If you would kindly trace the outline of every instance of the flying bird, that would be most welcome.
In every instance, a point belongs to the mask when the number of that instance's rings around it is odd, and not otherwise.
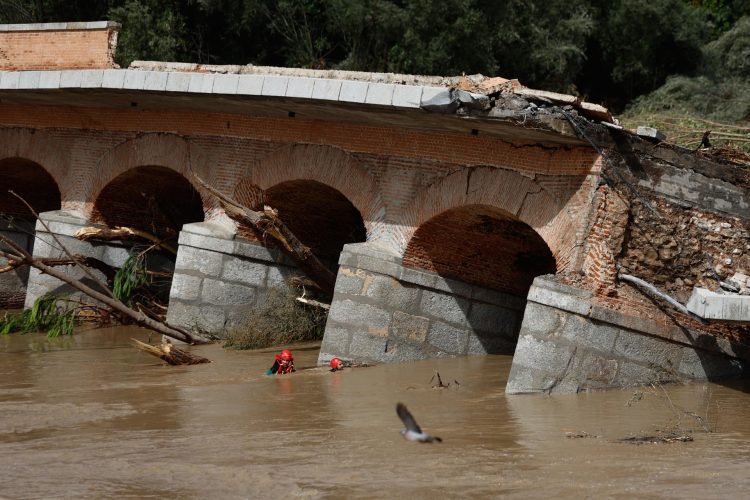
[[[412,415],[403,403],[398,403],[396,407],[396,412],[406,428],[400,431],[404,439],[423,443],[442,442],[441,437],[433,436],[423,432]]]

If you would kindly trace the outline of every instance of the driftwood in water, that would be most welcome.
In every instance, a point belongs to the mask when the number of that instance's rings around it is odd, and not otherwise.
[[[70,276],[66,273],[44,263],[44,259],[37,259],[9,238],[0,233],[0,245],[5,246],[8,250],[0,251],[0,256],[4,257],[15,267],[26,265],[33,267],[44,273],[68,284],[77,290],[103,303],[118,312],[133,319],[135,323],[177,340],[191,344],[208,342],[210,340],[183,329],[171,326],[163,322],[157,321],[149,317],[141,311],[136,311],[124,304],[119,300],[112,297],[109,288],[104,288],[108,295],[85,284],[81,281]],[[87,269],[83,265],[81,269]]]
[[[189,353],[189,352],[178,348],[171,344],[168,340],[163,342],[159,346],[155,346],[130,338],[134,343],[135,347],[142,351],[159,358],[171,365],[190,365],[208,363],[212,362],[209,359]]]
[[[320,287],[321,291],[327,295],[332,297],[336,278],[335,274],[318,259],[308,247],[304,245],[284,223],[279,219],[276,211],[270,207],[264,207],[263,211],[252,210],[242,205],[215,189],[193,173],[193,175],[197,182],[211,194],[217,198],[229,217],[241,223],[247,224],[260,232],[265,238],[269,237],[278,244],[279,248],[293,260],[299,268],[303,272]]]
[[[93,239],[109,241],[116,240],[122,241],[143,240],[150,241],[154,246],[164,249],[176,256],[177,250],[174,246],[165,243],[164,240],[150,233],[135,228],[127,227],[117,226],[113,228],[85,227],[76,231],[75,236],[78,240],[87,241]]]

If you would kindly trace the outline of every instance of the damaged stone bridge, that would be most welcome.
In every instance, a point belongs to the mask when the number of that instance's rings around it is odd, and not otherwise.
[[[647,217],[640,200],[648,198],[660,207],[665,228],[685,222],[686,230],[671,232],[679,248],[695,224],[726,224],[740,232],[747,221],[746,180],[733,165],[648,141],[620,128],[605,109],[564,95],[527,89],[516,81],[478,76],[450,78],[247,66],[212,66],[178,63],[136,62],[124,70],[112,63],[118,25],[111,23],[73,23],[66,25],[8,25],[0,27],[0,41],[8,54],[32,40],[38,56],[0,59],[0,210],[6,225],[1,228],[39,256],[61,255],[53,235],[77,252],[120,267],[129,254],[128,244],[78,241],[73,234],[90,225],[129,226],[160,234],[177,234],[176,256],[150,264],[174,272],[169,293],[169,322],[218,335],[242,323],[248,309],[261,304],[269,289],[282,286],[299,271],[275,249],[264,246],[250,229],[234,223],[190,175],[194,172],[218,189],[249,207],[272,206],[297,236],[338,273],[319,361],[335,356],[371,362],[407,361],[431,357],[514,352],[519,339],[510,392],[570,390],[612,386],[656,376],[691,378],[738,374],[744,364],[736,330],[709,331],[700,324],[662,327],[676,320],[616,281],[618,266],[626,265],[678,293],[703,283],[705,268],[676,284],[662,260],[644,264],[636,255],[647,239],[631,221]],[[7,305],[29,305],[45,293],[65,291],[61,283],[32,270],[31,275],[2,275],[0,298]],[[736,231],[728,231],[709,247],[696,250],[726,261],[724,254],[736,256],[723,272],[737,269],[748,248]],[[638,355],[637,340],[680,348],[680,356]],[[7,190],[21,194],[41,214],[38,222]],[[699,347],[673,329],[716,340]],[[606,151],[603,157],[582,133]],[[631,321],[648,315],[648,325]],[[64,46],[58,57],[44,56]]]

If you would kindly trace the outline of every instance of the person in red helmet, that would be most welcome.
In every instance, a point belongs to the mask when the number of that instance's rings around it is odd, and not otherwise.
[[[276,375],[291,373],[295,371],[294,364],[294,358],[292,352],[289,350],[285,349],[275,356],[275,361],[271,368],[265,372],[269,375],[278,374]]]
[[[333,357],[330,362],[331,372],[335,372],[344,368],[353,366],[350,361],[344,361],[337,357]]]

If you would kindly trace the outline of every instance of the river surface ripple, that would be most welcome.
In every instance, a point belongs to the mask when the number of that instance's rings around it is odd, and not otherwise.
[[[273,350],[237,352],[213,345],[192,348],[215,362],[207,365],[169,367],[127,345],[131,336],[146,340],[150,333],[131,327],[87,331],[68,338],[48,339],[39,335],[0,336],[0,496],[7,498],[275,498],[287,496],[318,498],[455,497],[578,498],[583,497],[638,498],[744,498],[750,488],[750,386],[703,384],[607,391],[568,396],[506,396],[503,392],[512,359],[508,356],[469,357],[350,369],[335,373],[316,367],[317,345],[294,346],[297,374],[273,377],[262,375],[273,361]],[[403,441],[398,432],[402,427],[394,409],[398,401],[406,403],[424,429],[445,439],[442,444],[425,445]],[[672,429],[694,437],[694,442],[630,445],[619,440]],[[705,432],[699,421],[681,410],[707,417],[714,432]],[[449,388],[432,388],[430,380],[437,370]]]

